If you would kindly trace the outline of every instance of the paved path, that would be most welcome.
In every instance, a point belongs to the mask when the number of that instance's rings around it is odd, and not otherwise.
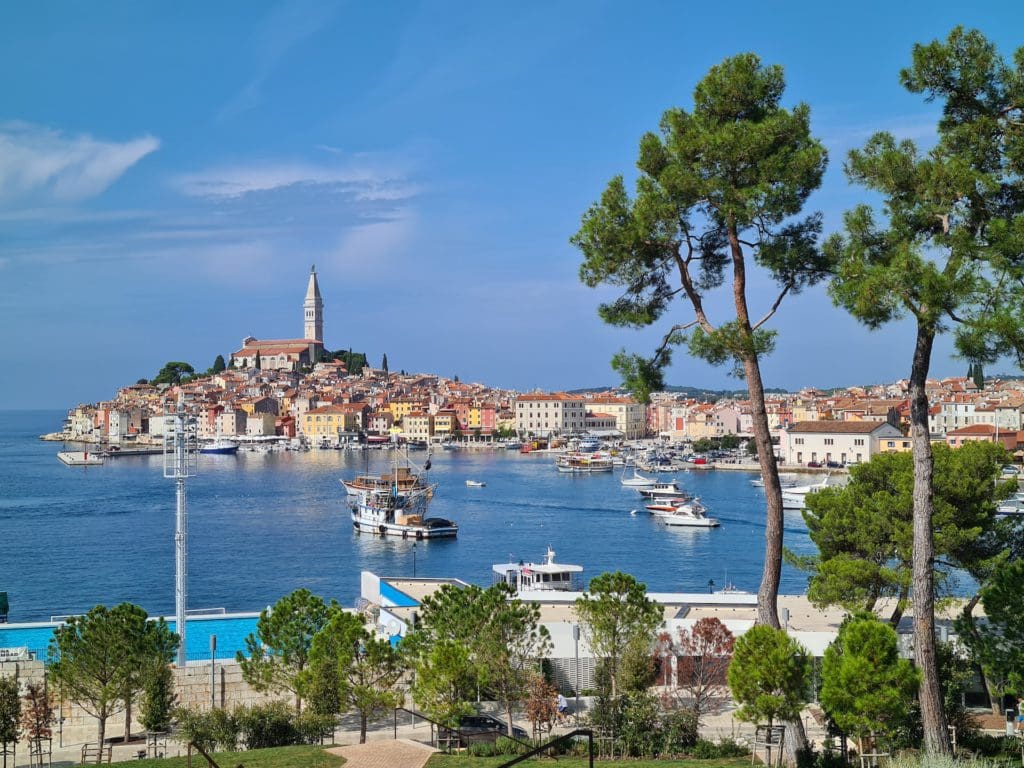
[[[377,740],[362,744],[331,748],[326,751],[345,757],[346,761],[344,768],[423,768],[429,758],[436,750],[421,743],[405,739],[396,740]]]

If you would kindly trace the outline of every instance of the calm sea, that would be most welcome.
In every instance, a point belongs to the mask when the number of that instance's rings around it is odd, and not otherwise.
[[[670,529],[647,515],[636,491],[621,488],[617,474],[577,477],[557,473],[550,457],[509,452],[442,451],[434,454],[431,480],[439,485],[430,513],[458,521],[458,539],[418,542],[354,535],[339,479],[368,469],[380,471],[389,460],[386,452],[311,451],[200,457],[199,476],[189,481],[189,607],[256,611],[301,586],[350,606],[358,595],[360,570],[384,574],[455,577],[484,585],[490,584],[492,564],[512,559],[541,560],[548,545],[556,549],[558,561],[583,565],[585,578],[616,568],[633,574],[653,591],[704,591],[712,578],[718,588],[727,581],[752,592],[759,586],[764,550],[763,495],[746,472],[679,472],[675,477],[702,500],[723,526],[714,530]],[[52,615],[83,612],[98,603],[135,602],[152,614],[174,613],[174,483],[163,478],[161,456],[109,460],[100,468],[67,468],[54,457],[61,444],[38,441],[38,435],[59,429],[64,413],[54,412],[0,412],[0,590],[10,593],[11,621],[46,620]],[[798,552],[814,551],[799,513],[786,513],[785,544]],[[794,594],[805,590],[805,575],[784,566],[781,591]],[[465,479],[486,481],[486,488],[466,488]]]

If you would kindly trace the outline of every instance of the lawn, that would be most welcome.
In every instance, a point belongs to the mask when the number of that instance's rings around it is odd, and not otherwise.
[[[325,752],[320,746],[297,746],[263,749],[240,752],[216,752],[212,756],[221,768],[237,768],[240,764],[246,768],[339,768],[345,761],[342,757]],[[186,768],[187,758],[182,756],[170,758],[131,761],[132,768]],[[207,764],[205,760],[200,754],[193,752],[193,768],[206,768]]]
[[[595,766],[602,768],[749,768],[750,763],[749,758],[728,758],[701,760],[692,759],[670,760],[636,760],[632,759],[609,761],[595,759]],[[483,757],[473,757],[460,755],[436,754],[427,762],[427,768],[494,768],[510,760],[513,756]],[[534,758],[517,764],[523,766],[534,766],[543,765],[552,768],[586,768],[589,764],[585,757],[577,757],[559,756],[557,762],[547,758]]]

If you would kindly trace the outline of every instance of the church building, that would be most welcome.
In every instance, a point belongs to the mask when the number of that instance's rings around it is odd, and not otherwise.
[[[323,305],[314,264],[311,270],[303,307],[304,317],[304,337],[297,339],[284,339],[260,340],[250,336],[243,340],[241,349],[232,353],[231,364],[235,367],[295,371],[318,362],[324,350],[323,339]]]

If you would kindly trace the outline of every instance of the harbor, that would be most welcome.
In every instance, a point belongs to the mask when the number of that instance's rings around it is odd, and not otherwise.
[[[358,574],[363,570],[395,575],[452,577],[487,585],[494,562],[540,559],[550,545],[566,561],[582,565],[589,577],[614,569],[632,573],[654,591],[705,591],[710,581],[756,592],[761,576],[764,545],[764,490],[751,485],[752,472],[692,471],[659,476],[697,497],[721,526],[711,530],[667,526],[646,512],[639,492],[621,484],[621,471],[579,474],[558,472],[551,454],[525,454],[508,450],[442,451],[433,454],[430,481],[437,484],[429,514],[458,522],[458,537],[423,541],[355,533],[341,480],[388,471],[389,451],[309,451],[200,455],[197,476],[189,481],[189,607],[255,612],[302,585],[349,606],[358,598]],[[163,478],[160,455],[106,463],[99,471],[72,472],[53,459],[53,445],[37,438],[62,416],[57,411],[0,415],[0,446],[11,459],[0,468],[0,483],[8,491],[0,502],[0,522],[17,555],[18,569],[5,569],[3,589],[10,593],[12,622],[45,621],[55,614],[80,613],[99,603],[135,602],[154,615],[174,614],[174,484]],[[799,511],[785,513],[786,545],[801,554],[814,551]],[[806,576],[784,565],[781,590],[792,595],[806,591]]]

